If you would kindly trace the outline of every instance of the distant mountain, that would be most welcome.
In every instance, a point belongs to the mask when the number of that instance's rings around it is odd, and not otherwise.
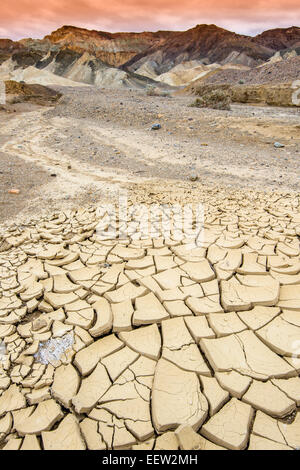
[[[19,42],[15,42],[9,39],[0,39],[0,65],[5,61],[10,58],[12,54],[23,48],[21,44]]]
[[[72,26],[63,26],[39,41],[29,38],[14,42],[8,39],[0,39],[0,79],[25,79],[21,77],[37,76],[35,70],[40,70],[44,80],[52,80],[55,76],[79,82],[101,86],[139,86],[143,87],[152,82],[160,84],[160,76],[165,83],[180,84],[182,74],[192,80],[200,74],[207,73],[202,67],[227,67],[253,68],[264,64],[270,60],[275,61],[298,55],[300,43],[300,28],[295,26],[284,29],[273,29],[253,37],[238,34],[213,25],[202,24],[186,31],[167,31],[132,33],[111,33],[99,31],[92,31]],[[183,69],[177,67],[182,65]]]
[[[217,62],[221,63],[231,60],[234,64],[239,63],[252,66],[264,61],[271,55],[271,51],[263,46],[254,44],[251,39],[246,36],[239,35],[213,25],[199,25],[187,31],[177,33],[175,36],[166,38],[163,44],[153,46],[143,53],[139,54],[123,65],[132,69],[138,68],[147,61],[156,62],[160,73],[166,72],[171,68],[183,62],[193,60],[200,60],[204,63],[208,64]]]
[[[67,48],[78,53],[88,52],[109,65],[116,66],[120,66],[138,54],[144,52],[154,45],[159,45],[164,43],[166,39],[176,35],[178,33],[165,31],[137,33],[111,33],[99,31],[92,31],[81,28],[70,26],[63,26],[44,38],[53,44],[57,44],[60,48]]]
[[[293,26],[289,28],[283,29],[276,29],[268,30],[258,35],[251,40],[257,44],[274,50],[275,51],[292,48],[300,46],[300,27]]]
[[[201,60],[205,63],[230,63],[254,66],[264,62],[278,51],[292,47],[300,42],[300,28],[294,27],[267,31],[253,38],[253,37],[238,34],[213,25],[202,24],[186,31],[167,31],[132,33],[110,33],[99,31],[92,31],[71,26],[64,26],[44,38],[61,48],[67,48],[79,53],[88,52],[109,65],[136,70],[146,62],[150,60],[158,63],[158,73],[167,72],[172,67],[186,61],[195,60]]]
[[[26,39],[16,42],[8,40],[0,40],[0,80],[4,81],[9,80],[22,81],[32,84],[74,86],[77,82],[90,85],[95,85],[101,87],[133,87],[144,88],[149,85],[161,86],[149,78],[135,74],[130,71],[124,71],[105,62],[99,58],[100,53],[96,54],[93,50],[92,45],[88,42],[84,45],[82,42],[80,47],[76,44],[59,42],[53,43],[48,37],[42,40],[38,40]]]

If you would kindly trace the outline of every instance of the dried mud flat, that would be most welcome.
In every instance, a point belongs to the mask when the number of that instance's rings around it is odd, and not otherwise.
[[[2,146],[3,155],[18,155],[26,165],[33,164],[46,174],[37,198],[30,197],[31,210],[25,198],[26,210],[16,218],[17,223],[2,227],[0,251],[0,442],[3,449],[253,449],[296,450],[300,445],[300,194],[297,192],[297,153],[300,137],[286,133],[280,139],[287,146],[275,153],[277,161],[264,173],[251,174],[250,167],[262,155],[264,159],[270,158],[271,124],[274,125],[277,133],[298,126],[294,112],[279,111],[286,114],[280,117],[272,110],[263,111],[269,115],[269,125],[257,135],[248,129],[246,137],[239,128],[249,117],[242,120],[235,114],[245,112],[237,108],[227,117],[218,112],[208,112],[216,122],[229,123],[222,135],[208,132],[207,121],[203,118],[201,134],[208,146],[203,149],[202,165],[195,170],[204,171],[203,161],[208,161],[207,180],[196,183],[186,182],[191,170],[189,163],[178,167],[183,158],[176,146],[166,151],[167,144],[188,141],[191,155],[197,150],[184,121],[200,110],[183,109],[181,101],[187,98],[167,99],[170,104],[164,105],[169,114],[167,131],[145,131],[152,124],[154,103],[162,107],[161,101],[148,100],[149,114],[145,113],[147,122],[136,121],[130,141],[133,109],[128,112],[128,123],[121,126],[122,112],[117,115],[116,92],[111,92],[110,111],[106,128],[103,122],[103,102],[97,132],[79,105],[70,127],[72,106],[68,117],[58,108],[41,113],[40,109],[8,118],[5,126],[7,136]],[[97,227],[106,228],[106,218],[101,219],[94,209],[100,201],[114,201],[119,187],[128,188],[130,203],[202,203],[205,205],[205,223],[200,239],[198,233],[178,241],[173,230],[168,237],[142,238],[139,228],[132,218],[119,218],[118,226],[130,223],[131,233],[126,240],[101,240]],[[114,149],[125,152],[115,158],[125,160],[124,167],[117,163],[89,162],[90,146],[86,151],[87,137],[99,138],[100,153]],[[51,185],[46,178],[51,177],[60,210],[41,216],[34,204],[45,204]],[[248,163],[233,162],[240,142],[247,143]],[[166,106],[181,109],[181,121],[177,129]],[[209,165],[213,154],[223,143],[223,150],[213,170]],[[82,191],[84,208],[67,208],[75,204],[76,191]],[[281,186],[272,180],[288,166]],[[146,176],[144,179],[133,174],[144,164]],[[88,199],[87,186],[93,189],[94,202]],[[68,129],[64,145],[56,141]],[[196,248],[190,248],[191,238],[199,241]],[[75,131],[83,142],[75,144]],[[236,151],[229,160],[229,146]],[[48,175],[56,167],[57,178]],[[135,115],[139,119],[139,106],[137,103]],[[256,138],[257,148],[250,148]],[[217,183],[223,173],[222,186]],[[18,134],[12,131],[18,123]]]

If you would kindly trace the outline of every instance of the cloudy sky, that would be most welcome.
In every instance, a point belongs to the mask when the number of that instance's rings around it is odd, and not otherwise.
[[[213,23],[236,32],[244,34],[254,35],[266,29],[278,27],[300,26],[300,0],[185,0],[181,2],[177,0],[44,0],[1,0],[0,7],[0,37],[16,39],[27,37],[40,38],[52,31],[65,24],[106,31],[143,31],[148,30],[155,31],[160,29],[185,30],[201,23]]]

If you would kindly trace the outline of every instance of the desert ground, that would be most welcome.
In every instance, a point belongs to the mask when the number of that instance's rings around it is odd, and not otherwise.
[[[80,204],[96,203],[111,198],[119,187],[143,188],[153,184],[160,188],[164,199],[180,185],[190,191],[197,190],[197,186],[224,187],[235,189],[281,191],[299,191],[300,108],[287,108],[267,107],[233,104],[231,112],[188,107],[194,101],[192,96],[174,94],[170,97],[148,96],[145,91],[129,90],[106,90],[93,87],[59,88],[64,95],[61,101],[53,108],[24,104],[10,105],[8,112],[0,112],[0,171],[1,193],[0,220],[6,221],[35,214],[43,209],[49,210],[76,207]],[[20,189],[18,196],[7,193],[12,188]],[[158,122],[162,128],[152,132],[151,126]],[[274,148],[275,141],[284,144],[283,148]],[[197,182],[191,184],[190,179],[197,176]]]
[[[242,450],[291,450],[300,448],[300,195],[299,191],[300,109],[233,104],[230,111],[190,107],[195,97],[177,92],[167,96],[150,96],[143,90],[110,90],[90,87],[54,87],[64,96],[53,106],[42,106],[25,103],[10,104],[0,111],[0,274],[0,447],[7,450],[27,449]],[[143,236],[133,214],[119,215],[114,225],[120,230],[129,223],[130,231],[124,239],[99,239],[99,225],[104,230],[111,228],[104,211],[100,216],[96,209],[117,202],[120,190],[127,190],[129,204],[204,204],[205,213],[201,228],[195,232],[195,220],[182,239],[177,239],[173,224],[168,237],[159,228],[157,236]]]

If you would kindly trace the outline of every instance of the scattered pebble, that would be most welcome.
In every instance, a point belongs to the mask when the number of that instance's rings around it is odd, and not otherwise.
[[[18,189],[12,189],[8,190],[8,193],[11,194],[19,194],[20,192],[20,190]]]
[[[155,123],[157,124],[154,124],[151,126],[151,130],[157,130],[161,129],[161,125],[159,123]]]
[[[286,145],[279,143],[281,142],[275,142],[274,145],[275,148],[284,148],[285,146]]]

